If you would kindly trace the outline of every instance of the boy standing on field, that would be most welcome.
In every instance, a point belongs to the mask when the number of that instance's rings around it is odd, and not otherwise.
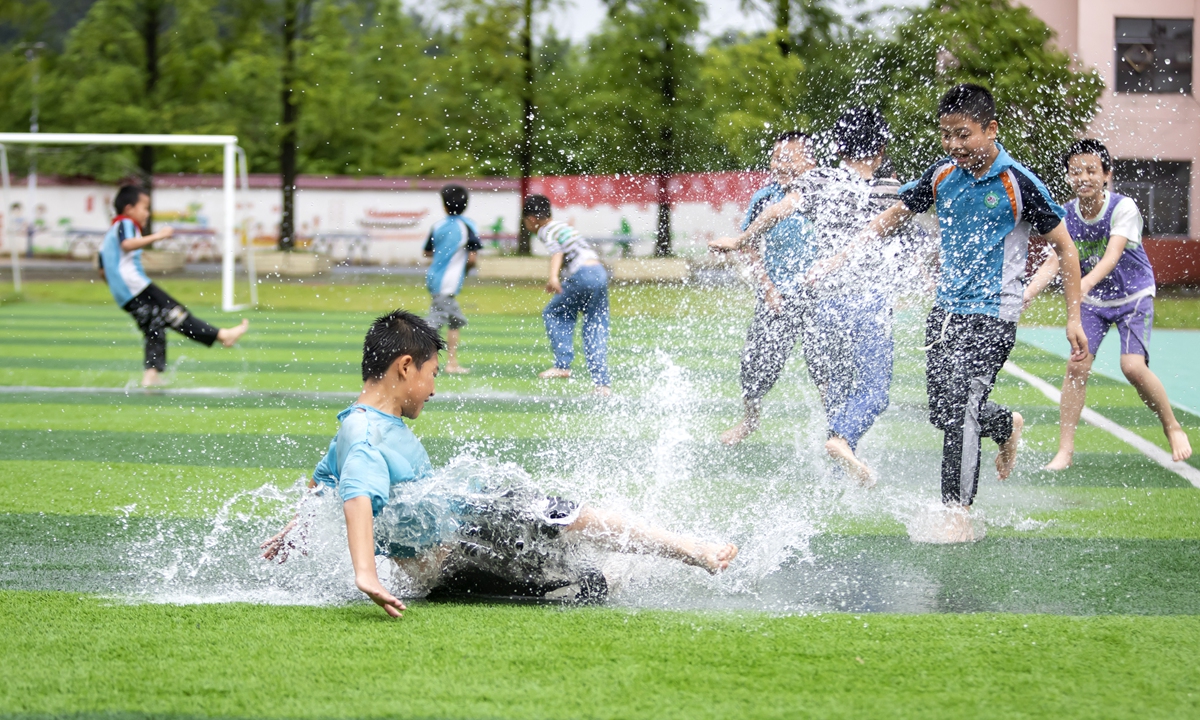
[[[249,326],[246,319],[234,328],[218,329],[191,314],[189,310],[149,280],[142,266],[142,250],[158,240],[173,236],[173,228],[167,227],[149,236],[142,236],[141,228],[150,217],[150,196],[145,190],[128,184],[120,188],[113,202],[117,215],[102,242],[99,254],[99,263],[111,293],[119,306],[131,315],[144,335],[144,371],[142,386],[147,387],[163,384],[160,375],[166,368],[166,327],[170,327],[191,339],[210,347],[217,340],[225,347],[232,347]]]
[[[1072,465],[1075,433],[1086,398],[1086,385],[1095,356],[1110,326],[1116,325],[1121,345],[1120,363],[1122,371],[1147,406],[1158,415],[1176,462],[1191,457],[1190,441],[1173,412],[1162,383],[1150,369],[1148,345],[1153,321],[1154,274],[1142,243],[1143,220],[1133,199],[1109,192],[1112,178],[1110,155],[1104,145],[1093,138],[1075,142],[1063,156],[1068,180],[1077,197],[1067,205],[1067,226],[1077,247],[1084,276],[1081,281],[1082,300],[1081,319],[1088,343],[1085,357],[1068,361],[1063,384],[1060,408],[1060,447],[1045,470],[1060,471]],[[1026,305],[1056,276],[1060,263],[1057,255],[1051,254],[1025,290]]]
[[[1080,321],[1079,260],[1063,219],[1065,213],[1034,174],[1011,157],[997,140],[998,126],[994,101],[988,89],[965,83],[949,90],[939,102],[938,119],[943,147],[949,156],[932,165],[921,178],[900,188],[900,201],[873,219],[861,239],[874,242],[896,231],[916,214],[935,209],[939,222],[941,271],[934,306],[926,322],[927,391],[931,423],[944,432],[941,477],[941,498],[949,510],[943,541],[952,542],[974,541],[975,535],[968,513],[977,492],[982,436],[990,437],[1001,447],[995,463],[1000,480],[1008,478],[1015,465],[1023,423],[1023,417],[987,399],[996,377],[1015,343],[1017,322],[1022,306],[1029,236],[1042,235],[1060,256],[1068,318],[1066,331],[1074,360],[1083,360],[1087,342]],[[840,266],[847,259],[845,251],[818,266],[812,275],[815,280]]]
[[[585,356],[597,395],[609,396],[611,383],[607,363],[607,343],[609,332],[608,276],[597,254],[588,242],[570,225],[552,219],[551,204],[545,195],[527,196],[523,209],[523,223],[528,232],[535,233],[550,253],[550,268],[546,291],[554,296],[543,311],[546,330],[554,357],[554,366],[538,374],[541,379],[561,379],[571,377],[570,366],[574,358],[573,341],[575,324],[579,315],[583,315],[582,342]]]
[[[447,217],[435,224],[429,234],[423,253],[432,260],[426,274],[427,288],[431,295],[431,305],[428,320],[437,331],[448,324],[447,341],[447,363],[445,371],[451,374],[464,374],[470,371],[459,365],[457,355],[460,329],[467,326],[468,322],[456,299],[456,295],[460,292],[467,272],[476,264],[478,251],[482,248],[474,222],[462,215],[468,205],[468,193],[466,188],[459,185],[447,185],[440,191]]]

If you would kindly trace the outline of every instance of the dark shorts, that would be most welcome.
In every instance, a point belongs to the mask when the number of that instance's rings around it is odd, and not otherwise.
[[[428,321],[430,325],[439,330],[443,327],[448,325],[451,330],[456,330],[466,327],[468,322],[454,295],[439,294],[432,296]]]
[[[1149,364],[1148,346],[1152,329],[1154,308],[1152,296],[1143,296],[1127,303],[1113,307],[1096,306],[1085,303],[1080,307],[1082,325],[1088,341],[1088,350],[1091,355],[1096,355],[1105,336],[1111,326],[1116,325],[1120,342],[1120,354],[1142,355]]]

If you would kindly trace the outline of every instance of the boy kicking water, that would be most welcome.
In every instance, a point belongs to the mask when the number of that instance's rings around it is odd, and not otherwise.
[[[131,315],[144,335],[144,371],[142,385],[148,387],[162,384],[161,373],[165,371],[167,342],[165,329],[169,327],[189,338],[207,346],[219,341],[224,347],[232,347],[248,328],[247,319],[234,328],[218,329],[191,314],[189,310],[149,280],[142,266],[142,250],[156,241],[171,237],[174,229],[169,227],[147,236],[141,235],[141,228],[150,217],[150,195],[137,186],[122,186],[113,201],[117,216],[103,240],[99,254],[100,266],[111,293],[119,306]]]
[[[433,259],[426,274],[427,288],[431,295],[431,305],[428,320],[437,331],[448,324],[446,373],[465,374],[470,370],[459,365],[457,355],[460,329],[469,324],[455,298],[461,291],[467,272],[476,265],[478,251],[482,248],[474,222],[463,216],[468,203],[468,189],[459,185],[447,185],[440,191],[447,217],[435,224],[431,230],[424,249],[424,255]]]
[[[534,194],[526,198],[522,212],[524,226],[528,232],[535,233],[550,253],[550,268],[546,291],[554,296],[543,311],[543,319],[554,357],[554,366],[538,374],[541,379],[562,379],[571,377],[570,367],[574,358],[574,330],[578,316],[582,315],[582,342],[586,362],[598,395],[610,395],[611,380],[607,363],[607,345],[609,329],[608,275],[597,254],[588,242],[570,225],[552,219],[551,203],[545,196]]]
[[[709,543],[665,531],[610,512],[557,497],[547,497],[527,483],[507,482],[490,491],[487,478],[469,481],[473,492],[440,497],[426,449],[403,421],[417,419],[434,390],[442,341],[429,323],[400,309],[374,321],[363,343],[363,389],[355,403],[338,415],[341,427],[315,471],[312,480],[336,491],[342,499],[356,586],[393,617],[399,617],[406,607],[379,582],[375,555],[392,557],[408,575],[435,586],[464,569],[534,586],[545,584],[540,575],[547,556],[558,553],[557,548],[582,544],[616,552],[648,554],[678,560],[715,574],[727,568],[739,550],[732,544]],[[263,545],[264,557],[285,559],[293,523]]]
[[[950,543],[976,539],[968,513],[977,491],[982,437],[992,438],[1000,448],[996,461],[998,478],[1006,479],[1014,468],[1024,422],[1021,415],[987,399],[998,373],[1015,344],[1017,324],[1023,301],[1025,267],[1030,234],[1043,236],[1060,256],[1068,318],[1066,331],[1074,361],[1083,360],[1087,341],[1080,322],[1080,281],[1078,257],[1063,219],[1065,211],[1053,201],[1046,187],[1032,172],[1013,159],[997,141],[998,125],[994,100],[984,87],[967,84],[954,87],[939,101],[938,116],[942,145],[949,156],[931,166],[920,179],[901,187],[899,202],[873,219],[859,242],[874,242],[895,232],[918,214],[933,208],[939,220],[941,272],[934,305],[926,322],[927,392],[931,424],[944,432],[941,472],[941,497],[950,512],[941,540]],[[815,279],[830,273],[846,261],[848,250],[818,265],[811,276]]]
[[[1060,402],[1060,441],[1058,451],[1045,470],[1064,470],[1072,465],[1076,429],[1086,400],[1086,385],[1095,356],[1110,327],[1116,325],[1121,346],[1120,367],[1145,404],[1158,415],[1175,461],[1187,460],[1192,453],[1188,437],[1174,415],[1163,384],[1149,368],[1149,341],[1153,320],[1155,279],[1142,242],[1143,220],[1133,199],[1110,192],[1112,177],[1110,156],[1105,146],[1097,140],[1089,139],[1075,142],[1063,156],[1068,180],[1077,197],[1067,204],[1067,225],[1078,250],[1083,273],[1081,319],[1087,339],[1086,356],[1068,361]],[[1052,254],[1037,272],[1024,293],[1028,305],[1059,272],[1059,256]]]

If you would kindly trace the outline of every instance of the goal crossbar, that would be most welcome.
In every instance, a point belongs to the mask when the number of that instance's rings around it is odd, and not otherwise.
[[[228,313],[246,306],[234,305],[234,292],[236,244],[236,186],[239,175],[245,191],[248,174],[245,153],[238,145],[236,135],[109,134],[101,133],[0,133],[0,173],[3,189],[4,227],[0,229],[8,237],[7,227],[11,213],[10,186],[6,144],[41,145],[137,145],[216,146],[223,148],[223,156],[222,287],[222,309]],[[253,260],[253,248],[248,246],[246,254],[246,266],[250,281],[251,306],[257,304],[257,280]],[[19,254],[15,241],[11,246],[13,279],[16,291],[20,293],[20,277]]]

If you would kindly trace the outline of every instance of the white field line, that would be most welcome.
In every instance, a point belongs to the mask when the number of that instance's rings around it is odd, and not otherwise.
[[[1184,462],[1175,462],[1170,454],[1142,437],[1094,411],[1085,407],[1080,419],[1107,432],[1133,447],[1161,466],[1179,475],[1190,482],[1194,487],[1200,488],[1200,470]],[[1006,362],[1004,366],[1005,371],[1037,389],[1053,402],[1057,403],[1061,402],[1061,392],[1048,383],[1011,362]]]

